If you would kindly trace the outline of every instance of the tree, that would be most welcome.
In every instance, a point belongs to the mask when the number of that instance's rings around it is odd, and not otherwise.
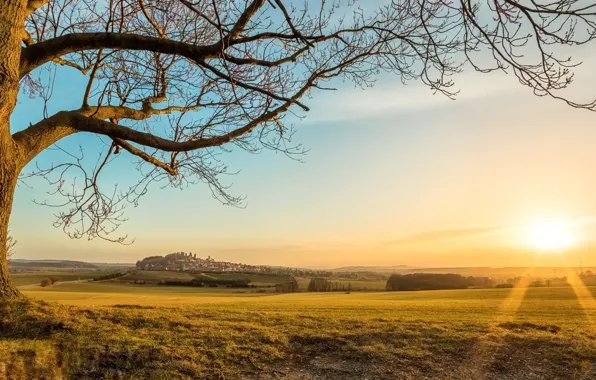
[[[556,46],[583,44],[595,38],[594,5],[572,0],[541,4],[508,0],[469,1],[427,0],[394,0],[375,11],[364,10],[332,1],[309,1],[299,5],[282,0],[191,1],[185,0],[112,0],[101,2],[86,0],[3,0],[0,9],[0,298],[19,295],[7,276],[7,229],[17,180],[39,175],[47,179],[57,195],[64,197],[55,224],[73,238],[102,238],[123,243],[124,237],[111,237],[123,220],[123,209],[128,201],[136,204],[152,183],[180,187],[204,181],[221,202],[236,205],[243,200],[230,194],[219,178],[228,169],[217,158],[232,146],[254,152],[264,149],[275,149],[292,156],[303,152],[291,143],[292,129],[284,115],[308,110],[306,98],[315,90],[330,90],[334,80],[350,80],[360,86],[370,86],[379,70],[394,73],[403,81],[420,80],[434,91],[452,97],[456,94],[451,77],[461,71],[465,62],[478,71],[508,70],[538,95],[555,97],[575,107],[594,109],[595,103],[576,103],[559,95],[570,82],[574,63],[557,55]],[[89,83],[81,94],[79,109],[61,110],[25,125],[9,124],[19,93],[42,99],[49,106],[56,71],[59,66],[85,76]],[[96,165],[87,166],[90,147],[82,147],[79,152],[65,152],[66,161],[53,164],[40,159],[37,166],[28,165],[42,152],[66,137],[85,132],[98,136],[104,147]],[[105,167],[118,160],[124,151],[138,159],[139,183],[124,191],[102,189],[100,178]]]

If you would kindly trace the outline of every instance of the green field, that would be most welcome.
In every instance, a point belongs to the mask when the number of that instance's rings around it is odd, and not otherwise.
[[[411,379],[430,378],[455,379],[596,379],[596,311],[593,287],[577,296],[572,288],[497,289],[407,292],[257,294],[230,289],[215,289],[128,285],[109,283],[71,283],[45,288],[28,288],[25,293],[33,302],[0,305],[0,379],[12,374],[16,378],[110,378],[167,379],[171,378],[240,379]]]
[[[187,272],[165,271],[134,271],[129,273],[124,276],[117,279],[116,281],[133,282],[136,280],[158,282],[162,280],[168,281],[171,280],[192,280],[194,277]]]
[[[112,272],[90,271],[46,271],[42,272],[36,272],[14,273],[10,275],[15,284],[19,286],[28,285],[39,285],[43,279],[50,277],[54,277],[58,279],[58,281],[73,281],[91,279],[98,276]]]
[[[251,285],[262,287],[270,286],[289,281],[289,276],[260,273],[226,272],[210,272],[206,271],[201,273],[182,272],[172,271],[160,271],[138,270],[131,272],[120,278],[113,280],[113,282],[128,282],[143,281],[149,283],[157,283],[161,281],[189,281],[194,279],[207,281],[212,280],[248,280]]]

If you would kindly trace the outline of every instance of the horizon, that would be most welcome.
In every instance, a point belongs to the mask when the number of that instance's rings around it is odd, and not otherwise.
[[[243,264],[257,266],[300,269],[317,270],[335,270],[347,268],[382,268],[387,269],[391,268],[422,269],[519,269],[523,268],[530,269],[566,268],[573,269],[589,269],[596,268],[596,265],[587,265],[580,263],[580,265],[557,265],[559,266],[547,265],[513,266],[425,266],[400,264],[390,265],[352,265],[336,267],[295,267],[271,264],[247,263],[242,263]],[[71,260],[55,258],[47,259],[37,259],[17,258],[8,260],[11,261],[44,262],[56,262],[67,261],[80,262],[90,264],[112,264],[133,265],[137,262],[107,262],[95,261]],[[217,262],[230,262],[225,260],[219,260],[213,257]],[[165,256],[166,254],[156,256]],[[145,257],[138,260],[137,261],[144,259]]]

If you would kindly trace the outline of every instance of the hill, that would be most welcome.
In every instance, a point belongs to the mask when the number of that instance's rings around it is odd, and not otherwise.
[[[398,265],[394,266],[349,266],[331,269],[332,272],[368,272],[387,273],[410,270],[417,268],[417,267],[405,265]]]
[[[97,265],[85,262],[78,261],[62,260],[32,260],[17,259],[9,261],[9,265],[10,269],[16,270],[21,269],[36,269],[40,270],[47,269],[100,269]]]

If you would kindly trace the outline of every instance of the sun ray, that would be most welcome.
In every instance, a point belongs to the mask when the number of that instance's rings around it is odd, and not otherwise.
[[[494,332],[493,328],[504,323],[511,322],[515,320],[521,305],[527,293],[532,278],[536,271],[538,264],[539,256],[535,256],[533,264],[529,268],[525,275],[522,275],[519,280],[510,291],[501,303],[495,313],[495,317],[489,332],[486,336],[480,336],[471,352],[469,359],[464,362],[460,368],[463,373],[472,378],[485,378],[488,370],[495,360],[495,351],[491,349],[491,345],[487,343],[489,336]]]
[[[562,266],[569,284],[574,292],[583,311],[589,323],[593,326],[596,321],[595,317],[596,309],[596,302],[590,290],[583,282],[575,270],[571,268],[563,255],[561,255]]]

